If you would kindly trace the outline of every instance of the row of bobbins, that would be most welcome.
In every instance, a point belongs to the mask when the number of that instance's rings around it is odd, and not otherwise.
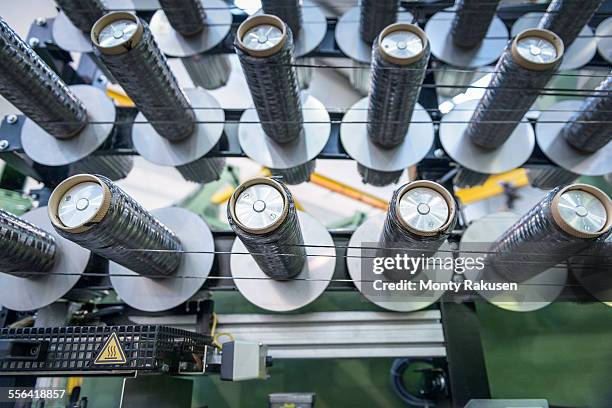
[[[36,210],[19,219],[4,212],[0,213],[0,244],[4,248],[0,276],[3,305],[14,310],[30,310],[42,307],[67,295],[84,275],[92,253],[111,260],[109,271],[112,285],[125,302],[139,310],[162,311],[179,305],[194,296],[207,278],[214,260],[214,242],[208,226],[197,216],[184,209],[169,208],[148,212],[112,182],[103,176],[77,175],[66,180],[55,189],[47,207]],[[520,219],[509,213],[492,214],[470,225],[462,238],[460,250],[470,254],[484,253],[485,270],[465,270],[465,276],[473,280],[484,279],[490,282],[517,282],[520,288],[519,292],[482,292],[483,296],[498,306],[517,311],[535,310],[552,302],[564,287],[568,269],[554,266],[593,249],[593,245],[609,239],[612,223],[612,202],[606,194],[591,185],[576,184],[553,190]],[[333,278],[335,266],[335,248],[329,232],[313,218],[296,210],[291,194],[281,182],[269,178],[257,178],[245,182],[236,189],[228,205],[228,220],[237,237],[232,247],[230,265],[236,287],[250,302],[266,310],[289,311],[305,306],[320,296]],[[398,282],[404,280],[447,282],[453,278],[453,270],[434,262],[434,267],[410,271],[389,269],[379,276],[373,273],[372,258],[397,256],[453,258],[447,239],[456,224],[457,207],[452,195],[441,185],[420,179],[402,186],[393,194],[387,214],[370,218],[355,231],[348,245],[347,258],[348,271],[356,286],[367,299],[384,308],[397,311],[418,310],[436,301],[445,293],[437,289],[414,293],[380,293],[375,282]],[[587,285],[587,289],[601,293],[602,288]]]

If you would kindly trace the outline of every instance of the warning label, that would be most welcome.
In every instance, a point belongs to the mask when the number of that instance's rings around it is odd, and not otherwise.
[[[127,361],[123,349],[117,336],[114,331],[106,340],[101,350],[98,355],[94,361],[94,365],[114,364],[125,364]]]

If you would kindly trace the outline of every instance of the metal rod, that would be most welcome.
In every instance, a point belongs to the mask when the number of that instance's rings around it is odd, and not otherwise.
[[[488,0],[484,2],[480,0],[455,0],[455,15],[452,22],[451,35],[453,42],[457,47],[469,49],[477,46],[482,42],[486,35],[490,25],[494,17],[500,0]]]
[[[570,121],[562,129],[560,133],[570,145],[583,152],[592,153],[602,148],[612,140],[612,121],[610,121],[612,106],[612,75],[609,75],[596,89],[596,91],[607,91],[607,94],[597,97],[589,97],[581,105],[579,110],[571,117]]]
[[[300,3],[300,0],[285,0],[281,1],[275,0],[261,0],[262,9],[265,14],[274,15],[278,17],[290,27],[294,38],[297,38],[301,29],[302,23],[302,11]]]
[[[206,17],[206,14],[201,0],[160,0],[159,2],[171,26],[180,33],[185,36],[190,36],[200,33],[205,27],[204,21]]]
[[[303,135],[303,118],[299,90],[299,86],[295,68],[290,65],[294,63],[292,33],[285,23],[277,17],[269,15],[259,15],[250,18],[241,24],[238,30],[234,46],[242,67],[263,129],[267,136],[279,143],[287,143],[295,140]]]
[[[54,265],[58,251],[55,239],[50,234],[30,223],[11,214],[4,210],[0,209],[0,272],[6,273],[24,278],[31,278],[39,276],[41,272],[48,272]]]
[[[430,53],[428,40],[424,32],[417,25],[397,23],[384,28],[373,47],[372,75],[371,79],[368,112],[368,137],[375,143],[384,148],[393,148],[402,143],[405,139],[425,75]]]
[[[97,20],[101,18],[106,13],[106,9],[101,0],[55,0],[60,9],[77,28],[87,34],[91,31],[91,29]]]
[[[75,136],[87,123],[87,112],[85,106],[73,93],[61,79],[8,25],[4,20],[0,18],[0,94],[47,132],[57,138],[63,139]]]
[[[585,250],[593,242],[605,239],[610,232],[612,224],[612,202],[606,194],[595,187],[583,184],[574,184],[563,188],[559,187],[551,191],[537,204],[502,235],[495,242],[490,249],[490,254],[486,258],[485,276],[490,280],[494,280],[496,275],[510,282],[523,282]]]
[[[399,0],[361,0],[360,7],[360,16],[359,31],[362,40],[369,44],[373,43],[381,31],[386,27],[396,22],[399,5]]]
[[[164,56],[156,45],[146,22],[132,14],[124,12],[114,12],[106,15],[95,24],[92,30],[91,37],[96,49],[95,53],[158,133],[173,143],[190,137],[194,129],[195,116],[189,102],[179,87],[178,83],[171,71]]]
[[[476,108],[468,126],[465,131],[473,143],[484,149],[495,149],[502,145],[511,135],[516,127],[538,97],[538,92],[533,89],[541,89],[548,82],[559,65],[564,53],[563,43],[557,35],[549,31],[537,29],[524,31],[513,40],[499,60],[489,86]],[[492,121],[497,123],[487,123]]]
[[[434,254],[445,241],[456,224],[457,216],[456,204],[451,194],[442,185],[429,181],[421,180],[408,183],[396,190],[389,204],[389,208],[381,236],[379,240],[379,250],[377,256],[392,257],[406,254],[410,257],[428,257]],[[408,276],[405,270],[398,271],[388,270],[384,273],[387,278],[394,280],[413,279],[420,271]],[[417,247],[420,249],[411,251],[410,247]]]
[[[68,178],[56,187],[49,200],[49,216],[54,227],[60,235],[94,252],[143,276],[169,276],[175,273],[180,266],[182,245],[176,234],[155,218],[133,199],[106,177],[83,174]]]
[[[578,3],[574,0],[552,0],[549,5],[546,12],[539,23],[538,28],[552,31],[560,37],[566,48],[572,44],[583,28],[591,19],[604,0],[583,0]]]
[[[306,260],[306,255],[303,238],[294,201],[290,192],[285,185],[273,179],[267,178],[254,178],[238,186],[229,201],[227,212],[230,226],[248,250],[252,255],[258,265],[264,273],[273,279],[280,280],[287,280],[295,277],[301,272]]]

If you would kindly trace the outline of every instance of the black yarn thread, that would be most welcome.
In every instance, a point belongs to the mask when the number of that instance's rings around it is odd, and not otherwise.
[[[64,82],[7,24],[4,20],[0,17],[0,94],[47,132],[57,138],[64,139],[76,135],[87,123],[87,112],[84,105],[68,87]]]
[[[477,172],[464,168],[460,168],[453,180],[453,184],[457,187],[462,188],[467,188],[479,185],[481,185],[486,182],[489,176],[488,174]]]
[[[502,235],[495,242],[491,247],[485,259],[485,265],[484,276],[489,280],[494,281],[497,276],[511,282],[523,282],[583,251],[594,242],[604,240],[609,232],[597,238],[579,238],[565,232],[556,223],[553,218],[551,208],[553,199],[562,188],[557,187],[549,193]]]
[[[143,114],[158,134],[172,142],[180,141],[190,136],[194,130],[195,115],[187,99],[181,90],[176,79],[168,66],[166,58],[159,49],[146,22],[140,19],[143,29],[142,39],[135,46],[125,53],[113,55],[104,54],[96,48],[95,53]]]
[[[111,155],[107,156],[95,155],[91,155],[71,165],[70,166],[70,175],[94,173],[99,173],[109,178],[110,180],[115,181],[125,178],[133,168],[134,164],[134,156],[118,155]]]
[[[312,159],[312,160],[297,166],[291,168],[283,169],[270,169],[273,176],[278,177],[285,183],[291,185],[296,185],[305,182],[309,181],[311,176],[315,169],[316,165],[316,159]]]
[[[455,0],[455,15],[452,22],[451,33],[452,41],[457,47],[469,49],[478,46],[483,40],[495,15],[500,0],[493,0],[484,2],[480,0]]]
[[[277,280],[287,280],[296,277],[301,271],[306,261],[306,253],[296,208],[291,193],[284,185],[280,182],[288,198],[288,212],[284,221],[275,230],[265,234],[253,234],[243,230],[233,219],[229,205],[228,206],[227,214],[230,226],[251,254],[262,271],[271,278]]]
[[[214,181],[219,179],[224,169],[226,161],[224,157],[203,157],[195,161],[181,166],[177,166],[176,168],[187,181],[189,181],[203,184]]]
[[[86,248],[99,255],[125,267],[143,276],[169,276],[175,273],[180,266],[183,246],[176,234],[158,220],[115,184],[104,176],[96,175],[100,180],[109,187],[111,197],[110,206],[104,218],[99,222],[88,225],[89,229],[83,232],[75,233],[54,227],[60,235]]]
[[[374,43],[372,53],[372,73],[370,79],[370,90],[367,121],[368,136],[372,142],[384,148],[390,149],[399,145],[404,141],[409,128],[414,109],[418,99],[422,83],[424,79],[430,54],[429,42],[423,51],[423,55],[418,60],[411,64],[401,65],[390,62],[384,59],[377,39]]]
[[[0,272],[6,273],[24,278],[31,278],[40,276],[40,272],[48,272],[54,265],[57,254],[57,248],[55,238],[47,232],[24,220],[0,208]],[[27,272],[38,272],[33,274]]]
[[[578,175],[559,167],[548,166],[544,168],[530,168],[527,172],[528,180],[532,187],[547,190],[554,189],[555,187],[568,185],[570,184],[579,177]]]
[[[565,124],[560,133],[570,145],[582,152],[588,153],[592,153],[602,148],[612,140],[612,124],[610,118],[612,107],[612,75],[609,75],[596,89],[596,91],[608,91],[607,95],[599,97],[589,97],[582,103],[578,111],[571,118],[569,123]],[[579,123],[581,122],[592,122],[590,123]]]
[[[509,43],[496,66],[494,74],[489,85],[491,88],[487,89],[478,104],[465,131],[470,140],[479,147],[491,150],[500,147],[511,135],[523,117],[528,111],[539,95],[537,89],[543,88],[551,78],[559,64],[561,59],[552,67],[545,70],[537,71],[524,68],[515,61],[512,54],[512,43]],[[507,123],[487,123],[503,121]]]
[[[399,0],[361,0],[360,5],[360,16],[359,31],[362,40],[368,44],[372,44],[381,31],[387,26],[396,22],[399,6]]]
[[[549,5],[546,12],[539,23],[538,28],[550,30],[559,36],[562,40],[566,48],[570,46],[578,36],[582,29],[591,19],[604,0],[582,0],[578,2],[574,0],[552,0]]]
[[[231,71],[231,64],[227,55],[219,54],[198,54],[181,58],[182,63],[194,85],[199,86],[205,89],[216,89],[227,84]]]
[[[364,184],[369,184],[375,186],[381,187],[397,183],[403,172],[403,170],[387,172],[388,171],[381,171],[367,168],[367,167],[357,162],[357,168],[358,172],[361,176],[362,180]]]
[[[102,17],[106,13],[106,9],[100,0],[55,0],[57,4],[69,20],[80,30],[88,35],[96,21]]]
[[[190,36],[201,32],[205,26],[204,21],[206,17],[206,14],[201,0],[158,0],[170,24],[176,31],[185,36]]]
[[[411,257],[428,257],[434,255],[446,240],[450,234],[456,223],[456,213],[453,219],[444,230],[438,231],[435,235],[429,236],[417,235],[405,228],[400,221],[401,216],[397,204],[399,195],[408,183],[402,186],[395,191],[389,203],[389,207],[378,246],[377,256],[382,257],[393,257],[398,254],[402,255],[406,254]],[[417,273],[409,275],[405,270],[386,270],[383,275],[392,280],[413,279],[419,274]],[[420,248],[417,250],[411,250],[411,247]]]
[[[302,11],[300,3],[300,0],[262,0],[261,2],[264,13],[277,16],[285,23],[289,26],[293,34],[294,38],[298,38],[302,25]]]
[[[278,143],[287,143],[297,139],[303,135],[303,119],[298,80],[295,68],[291,66],[295,64],[293,52],[293,42],[291,30],[286,26],[287,38],[282,48],[276,54],[265,57],[255,57],[248,54],[239,47],[236,39],[234,46],[235,50],[241,64],[262,127],[266,135]]]

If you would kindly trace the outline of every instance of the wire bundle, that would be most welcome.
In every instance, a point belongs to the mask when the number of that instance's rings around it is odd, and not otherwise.
[[[294,278],[301,272],[306,261],[306,252],[297,212],[291,193],[284,184],[278,182],[274,183],[282,188],[287,210],[284,220],[271,231],[262,233],[249,232],[240,226],[232,209],[239,195],[247,187],[246,183],[238,187],[230,200],[227,214],[230,226],[251,254],[263,272],[271,278],[277,280],[286,280]]]
[[[159,135],[173,142],[181,141],[192,134],[196,118],[189,102],[181,90],[167,63],[166,59],[157,46],[148,26],[143,20],[125,13],[112,13],[117,16],[125,14],[134,19],[142,29],[142,36],[139,40],[133,41],[121,52],[114,51],[110,52],[97,44],[96,54],[133,101]]]
[[[411,257],[428,257],[434,254],[447,239],[455,225],[457,217],[454,202],[449,192],[437,183],[426,181],[418,181],[405,184],[395,191],[389,203],[389,207],[378,246],[377,256],[386,257],[393,257],[397,254],[407,254]],[[442,194],[448,205],[449,213],[448,217],[440,228],[430,232],[420,231],[412,228],[404,221],[400,212],[400,204],[402,197],[412,189],[421,187],[425,187]],[[386,271],[384,275],[393,280],[407,279],[406,271]],[[408,278],[414,278],[417,274],[415,273]]]
[[[159,2],[171,26],[182,35],[187,36],[195,35],[204,29],[204,22],[206,14],[201,0],[160,0]]]
[[[302,23],[302,12],[300,4],[300,0],[285,0],[281,1],[275,0],[263,0],[261,1],[263,12],[266,14],[274,15],[278,17],[289,26],[293,34],[294,38],[297,38],[301,29]]]
[[[116,185],[105,176],[96,175],[98,182],[108,189],[108,195],[105,194],[105,203],[100,209],[96,217],[81,228],[70,230],[51,216],[54,227],[60,235],[90,250],[95,253],[144,276],[160,277],[173,275],[180,266],[182,256],[181,252],[183,248],[179,239],[174,232],[159,221]],[[61,198],[52,197],[63,193],[71,178],[57,186],[49,202],[59,202]]]
[[[293,54],[293,42],[291,30],[284,23],[286,35],[284,43],[278,52],[265,56],[257,56],[251,55],[245,50],[236,36],[235,50],[240,62],[262,126],[266,135],[278,143],[286,143],[296,140],[303,135],[303,119],[297,75],[293,66],[295,62]]]
[[[475,0],[456,0],[455,5],[455,15],[452,22],[451,35],[453,42],[457,47],[469,49],[478,46],[485,37],[496,12],[500,0],[487,1]]]
[[[429,43],[424,39],[423,48],[416,61],[406,64],[402,64],[391,62],[382,54],[380,42],[386,31],[381,34],[380,40],[374,42],[372,54],[372,69],[367,121],[368,137],[375,143],[384,148],[390,149],[399,145],[404,141],[420,91],[425,75],[430,53]]]
[[[54,237],[45,231],[1,209],[0,210],[0,272],[8,273],[23,278],[32,278],[37,276],[34,272],[48,272],[53,266],[57,256],[57,246]]]
[[[599,7],[603,2],[603,0],[583,0],[578,3],[574,0],[552,0],[549,5],[546,12],[539,23],[538,28],[552,31],[561,38],[565,47],[569,47],[578,36],[583,27],[589,22]]]
[[[55,0],[57,4],[68,18],[78,29],[87,34],[88,34],[96,21],[103,16],[106,12],[105,8],[101,0]]]
[[[610,120],[610,111],[612,111],[612,75],[608,75],[606,79],[600,83],[596,90],[597,95],[587,98],[582,104],[579,109],[564,126],[560,133],[570,145],[582,152],[588,153],[592,153],[600,149],[612,140],[612,123]]]
[[[87,112],[84,105],[58,76],[8,25],[4,20],[0,18],[0,94],[47,132],[57,138],[64,139],[75,136],[87,123]]]
[[[556,57],[552,63],[540,64],[524,60],[516,50],[519,41],[529,38],[545,38],[544,34],[549,37],[559,39],[552,33],[541,30],[524,31],[509,45],[496,65],[495,72],[487,89],[478,104],[465,131],[467,135],[473,143],[482,148],[491,150],[500,147],[510,136],[539,95],[537,90],[542,88],[547,84],[559,65],[563,51],[563,46],[559,43]]]
[[[373,43],[381,31],[386,27],[396,21],[399,7],[399,0],[361,0],[360,9],[360,16],[359,31],[362,40],[369,44]]]
[[[561,194],[580,185],[574,185],[563,188],[558,187],[551,191],[539,202],[493,243],[485,260],[485,276],[492,280],[494,276],[500,276],[508,281],[515,282],[523,282],[583,251],[595,241],[604,240],[610,231],[610,213],[608,212],[608,221],[603,230],[598,233],[580,237],[569,232],[560,225],[553,212],[558,211],[556,201]],[[608,200],[608,211],[610,207],[609,199],[602,191],[600,194]]]

